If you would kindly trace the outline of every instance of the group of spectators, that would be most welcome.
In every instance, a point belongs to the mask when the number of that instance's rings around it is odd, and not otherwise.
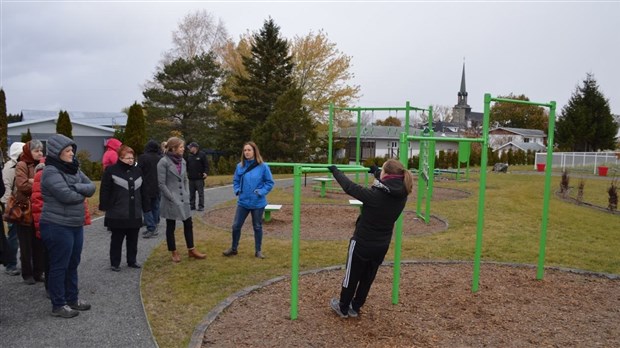
[[[26,143],[13,142],[9,150],[9,158],[2,171],[3,184],[0,194],[3,207],[11,195],[17,200],[30,202],[32,220],[24,224],[8,223],[8,233],[5,238],[4,225],[0,240],[0,260],[5,266],[5,273],[15,276],[21,275],[24,283],[30,285],[43,282],[52,305],[51,315],[66,318],[76,317],[82,311],[91,309],[91,305],[79,297],[78,271],[84,239],[84,226],[91,223],[87,199],[95,194],[95,185],[79,168],[76,144],[70,138],[57,134],[47,139],[47,156],[44,158],[42,141],[34,139]],[[166,221],[166,242],[173,262],[181,262],[181,256],[176,248],[175,233],[176,221],[181,220],[189,259],[205,259],[206,255],[195,248],[191,210],[204,211],[204,182],[209,172],[208,160],[195,142],[186,147],[184,141],[176,136],[160,144],[152,140],[145,145],[144,153],[138,157],[134,150],[116,139],[108,140],[102,162],[104,170],[99,191],[99,210],[105,212],[104,224],[111,233],[109,254],[111,271],[121,272],[122,245],[125,241],[127,268],[142,268],[136,259],[141,226],[146,226],[143,238],[157,237],[160,218]],[[237,255],[241,227],[248,214],[252,214],[255,239],[255,256],[262,259],[262,216],[266,201],[265,197],[273,187],[271,172],[263,161],[255,144],[249,141],[244,147],[240,161],[235,172],[233,189],[239,200],[233,225],[232,248],[224,252],[225,256]],[[20,257],[21,271],[17,266],[18,248]],[[187,147],[189,154],[184,156]]]

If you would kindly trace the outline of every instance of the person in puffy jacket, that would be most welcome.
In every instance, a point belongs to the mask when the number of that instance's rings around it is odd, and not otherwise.
[[[17,228],[17,233],[19,241],[20,253],[20,258],[22,269],[22,276],[24,283],[31,285],[37,282],[44,282],[45,259],[44,246],[41,240],[35,237],[34,223],[30,220],[30,224],[26,225],[19,224]],[[43,144],[38,139],[34,139],[23,145],[23,152],[15,169],[15,187],[13,193],[16,200],[23,202],[30,201],[34,179],[35,168],[39,161],[43,156]]]
[[[139,269],[141,265],[136,261],[139,230],[142,225],[142,219],[143,207],[146,208],[144,191],[145,187],[141,169],[135,165],[135,152],[130,146],[122,145],[118,151],[118,162],[107,168],[103,174],[101,181],[99,201],[99,209],[105,212],[104,225],[111,230],[110,254],[111,270],[116,272],[120,271],[120,266],[123,240],[127,237],[126,248],[127,267]]]
[[[106,150],[102,158],[102,166],[104,171],[108,167],[117,163],[118,157],[118,150],[122,144],[118,139],[114,138],[109,138],[106,143]]]
[[[345,192],[363,203],[361,213],[356,222],[354,234],[349,243],[345,274],[341,289],[340,298],[332,298],[329,305],[341,318],[357,317],[361,308],[364,304],[379,267],[382,263],[388,250],[392,236],[394,225],[404,208],[413,187],[413,176],[401,163],[393,159],[389,159],[384,164],[382,170],[374,172],[377,178],[371,188],[365,188],[353,182],[335,166],[327,167]]]
[[[161,217],[166,219],[166,237],[168,250],[171,252],[172,262],[181,262],[181,257],[176,249],[175,234],[175,230],[176,220],[181,220],[183,223],[184,234],[189,258],[203,259],[207,256],[199,252],[194,246],[193,225],[190,209],[189,194],[189,188],[186,164],[183,155],[185,148],[184,141],[176,137],[171,137],[166,143],[166,153],[157,164],[158,184],[162,196],[161,201]]]
[[[235,194],[238,198],[237,207],[232,227],[232,246],[222,253],[225,256],[230,256],[237,255],[239,242],[241,234],[241,229],[248,215],[252,215],[252,223],[254,232],[255,246],[255,257],[260,258],[264,258],[262,251],[262,222],[264,209],[267,204],[266,196],[272,189],[274,185],[272,174],[269,167],[263,160],[257,145],[254,142],[250,141],[244,144],[241,156],[241,161],[237,164],[233,179],[233,189]]]
[[[43,207],[40,220],[41,236],[47,249],[50,263],[50,268],[48,280],[48,288],[52,305],[51,316],[70,318],[77,316],[80,311],[89,310],[92,306],[79,298],[78,279],[78,267],[80,262],[84,238],[85,209],[84,204],[86,197],[91,197],[95,191],[95,186],[90,180],[79,168],[79,163],[76,157],[77,147],[73,140],[63,135],[55,134],[48,138],[46,164],[41,179],[41,192],[43,199]]]

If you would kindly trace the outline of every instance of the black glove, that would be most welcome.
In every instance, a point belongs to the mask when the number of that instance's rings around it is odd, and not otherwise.
[[[335,170],[337,170],[337,166],[333,165],[329,166],[326,168],[332,173],[334,173]]]
[[[379,170],[381,169],[378,166],[374,165],[370,166],[370,167],[368,171],[368,173],[374,174],[375,173]]]

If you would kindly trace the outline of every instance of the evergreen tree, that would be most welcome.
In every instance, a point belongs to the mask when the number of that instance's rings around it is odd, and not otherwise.
[[[583,152],[603,150],[608,149],[614,149],[616,145],[616,135],[618,131],[618,126],[614,121],[608,101],[601,92],[593,75],[588,73],[582,86],[577,86],[575,91],[572,96],[567,105],[563,107],[561,114],[556,126],[556,131],[557,135],[556,140],[560,149],[566,150]]]
[[[58,119],[56,125],[56,133],[64,135],[72,139],[73,139],[72,132],[72,126],[69,115],[67,111],[60,110],[59,113]]]
[[[143,92],[145,98],[144,105],[146,110],[147,134],[149,138],[164,139],[174,133],[181,133],[185,139],[195,139],[201,136],[211,137],[215,132],[215,115],[209,106],[220,98],[216,93],[222,74],[213,54],[208,53],[188,59],[179,58],[164,66],[154,77],[155,82]]]
[[[127,122],[125,130],[123,143],[132,148],[136,152],[136,156],[143,153],[146,140],[146,125],[145,116],[142,107],[136,102],[129,108]]]
[[[7,133],[8,129],[7,125],[8,123],[6,103],[6,96],[4,90],[0,87],[0,157],[7,153],[8,146],[7,139]]]
[[[237,132],[236,147],[241,148],[242,143],[250,139],[253,130],[266,121],[268,116],[273,112],[276,102],[280,96],[293,87],[292,72],[293,66],[292,59],[289,53],[289,44],[286,39],[280,37],[280,29],[270,17],[258,32],[254,34],[251,49],[251,56],[243,56],[243,64],[247,74],[236,76],[237,84],[232,86],[234,94],[233,111],[240,117],[234,125]]]
[[[32,136],[29,127],[27,130],[27,133],[22,133],[20,142],[26,143],[32,140]]]
[[[253,137],[259,146],[270,160],[274,160],[288,162],[308,162],[309,153],[307,152],[311,143],[315,142],[317,137],[311,116],[307,109],[302,107],[302,95],[301,90],[294,88],[279,97],[274,107],[275,110],[267,117],[266,121],[254,130]]]

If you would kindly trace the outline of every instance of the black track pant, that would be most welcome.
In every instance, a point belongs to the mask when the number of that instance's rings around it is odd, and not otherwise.
[[[117,228],[111,228],[110,259],[111,266],[118,267],[120,266],[122,251],[122,247],[123,241],[126,236],[126,254],[127,264],[130,265],[136,264],[137,249],[138,241],[139,228],[129,228],[125,229]]]
[[[345,276],[342,284],[342,288],[340,298],[340,305],[343,313],[347,313],[350,304],[353,309],[357,311],[364,305],[372,284],[376,276],[379,266],[381,265],[388,250],[389,246],[373,247],[365,246],[351,238],[349,245]]]

